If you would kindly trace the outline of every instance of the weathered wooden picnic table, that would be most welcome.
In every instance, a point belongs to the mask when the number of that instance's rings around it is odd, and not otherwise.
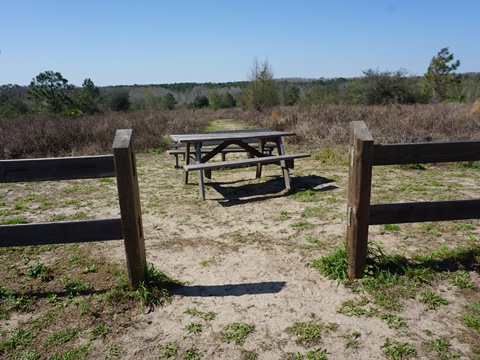
[[[294,159],[308,157],[311,155],[302,153],[286,155],[282,138],[288,136],[294,136],[294,132],[274,131],[260,129],[257,131],[239,131],[237,130],[229,132],[177,134],[170,135],[171,139],[178,144],[185,144],[185,163],[184,167],[185,173],[185,184],[188,184],[188,175],[189,171],[198,171],[199,192],[202,199],[205,199],[204,182],[204,175],[210,178],[209,171],[213,169],[235,167],[247,165],[257,165],[256,177],[261,178],[262,164],[276,164],[281,166],[285,183],[286,190],[291,190],[289,168],[292,168]],[[242,148],[250,154],[250,158],[224,161],[208,162],[210,160],[230,146],[236,146]],[[273,142],[276,146],[278,154],[274,155],[264,152],[263,149],[268,142]],[[206,154],[202,149],[203,143],[217,143],[219,144]],[[254,147],[250,144],[252,139],[258,139],[258,146]],[[195,153],[191,156],[191,147],[195,148]]]

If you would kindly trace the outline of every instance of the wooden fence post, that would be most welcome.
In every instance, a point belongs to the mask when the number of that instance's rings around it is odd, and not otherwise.
[[[373,161],[373,148],[374,140],[368,129],[363,121],[355,121],[350,123],[350,146],[349,153],[350,157],[349,176],[349,188],[347,214],[347,239],[348,275],[350,279],[361,278],[364,274],[367,251],[370,203],[372,171]]]
[[[132,139],[132,129],[121,129],[117,130],[113,146],[116,175],[121,215],[122,229],[126,253],[127,266],[130,280],[130,285],[135,288],[139,283],[145,279],[146,263],[145,245],[144,243],[138,182],[136,170],[135,156]]]

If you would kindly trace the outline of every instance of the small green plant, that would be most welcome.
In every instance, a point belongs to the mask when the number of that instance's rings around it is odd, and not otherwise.
[[[470,275],[467,271],[463,270],[462,270],[452,274],[452,280],[453,284],[461,289],[476,289],[475,285],[472,280],[471,281]]]
[[[37,352],[28,350],[25,350],[15,355],[15,359],[28,360],[36,360],[40,359],[40,355]]]
[[[347,316],[359,316],[367,314],[367,310],[363,307],[371,302],[365,297],[363,297],[357,301],[353,300],[347,300],[343,302],[339,311],[341,313]]]
[[[291,224],[291,227],[297,228],[301,228],[301,227],[305,228],[309,228],[314,226],[313,224],[305,221],[301,221]]]
[[[93,273],[97,271],[95,264],[92,264],[87,266],[83,269],[82,273],[83,272],[85,274],[89,273]]]
[[[9,225],[24,224],[28,223],[25,217],[24,216],[21,216],[13,218],[3,221],[0,221],[0,225]]]
[[[69,277],[65,277],[59,281],[64,284],[66,295],[70,298],[72,298],[78,295],[85,294],[92,290],[92,286],[87,282],[86,282],[79,280],[72,280],[71,281]]]
[[[98,326],[93,329],[92,328],[91,334],[93,339],[100,337],[106,337],[110,329],[109,326],[105,325],[98,325]]]
[[[0,354],[4,353],[11,350],[23,347],[29,346],[34,338],[35,338],[35,334],[27,330],[20,328],[15,328],[12,332],[9,339],[0,344]]]
[[[202,260],[201,259],[200,264],[202,267],[207,267],[211,265],[213,262],[214,264],[214,260]]]
[[[389,313],[385,313],[387,314],[380,314],[378,315],[381,319],[386,320],[388,325],[390,328],[399,329],[403,327],[406,327],[406,324],[403,318],[397,315]]]
[[[316,196],[316,193],[312,190],[305,190],[297,192],[296,192],[289,196],[292,198],[300,202],[316,202],[320,201],[320,198]]]
[[[56,214],[51,217],[51,222],[58,222],[66,220],[66,215],[62,214]]]
[[[470,327],[480,332],[480,301],[479,301],[467,306],[468,314],[462,315],[460,319],[463,324],[468,327]]]
[[[36,261],[32,266],[28,267],[26,271],[27,275],[33,278],[37,278],[40,277],[42,281],[48,281],[52,279],[53,278],[52,271],[51,269],[50,269],[42,263]]]
[[[297,343],[305,346],[309,345],[315,342],[321,338],[322,331],[326,331],[333,330],[337,328],[337,324],[331,324],[327,326],[313,322],[298,322],[286,329],[291,333],[297,336]]]
[[[301,217],[306,218],[316,217],[320,217],[328,213],[329,209],[328,207],[319,207],[321,206],[315,207],[308,206],[302,211],[301,216]]]
[[[76,360],[84,358],[89,354],[90,350],[90,344],[84,344],[77,348],[72,349],[68,349],[64,351],[61,353],[56,353],[49,358],[49,360]]]
[[[254,325],[250,325],[243,323],[232,323],[225,326],[222,332],[223,339],[229,344],[232,340],[237,344],[243,344],[249,334],[253,332],[255,328]]]
[[[176,357],[178,353],[179,347],[179,346],[178,342],[174,341],[170,341],[160,346],[159,345],[160,350],[163,350],[163,354],[165,358],[169,358]]]
[[[200,311],[195,308],[188,308],[183,312],[186,314],[193,315],[191,316],[199,317],[206,321],[210,321],[215,319],[216,315],[216,313],[212,312],[204,312]]]
[[[318,348],[316,348],[306,353],[305,355],[299,354],[298,353],[294,360],[326,360],[327,358],[328,353],[326,349]]]
[[[400,226],[395,224],[386,224],[384,225],[384,229],[385,231],[394,232],[399,232],[400,230]]]
[[[57,346],[73,340],[77,338],[81,331],[79,328],[67,328],[54,333],[47,335],[45,342],[45,346]]]
[[[192,322],[185,327],[185,330],[189,333],[187,334],[199,335],[202,333],[203,329],[202,324],[198,323],[194,323]]]
[[[397,360],[408,359],[406,358],[412,357],[416,355],[416,351],[411,344],[404,342],[400,342],[396,340],[391,341],[388,337],[385,341],[381,347],[385,355],[392,359]]]
[[[354,349],[359,347],[359,339],[361,335],[361,333],[357,331],[355,331],[350,334],[346,335],[345,336],[346,341],[345,346],[348,348],[354,348]]]
[[[87,219],[87,215],[83,212],[79,211],[81,212],[76,212],[73,216],[73,220],[85,220]]]
[[[350,281],[347,272],[348,259],[345,246],[339,246],[334,249],[330,254],[325,256],[318,259],[313,262],[312,266],[320,271],[323,275],[328,277],[329,279],[336,280],[341,283],[347,283]]]
[[[152,310],[154,306],[160,306],[167,302],[171,302],[171,297],[168,289],[174,286],[181,285],[181,282],[172,279],[165,275],[162,271],[158,270],[151,264],[149,264],[146,269],[145,280],[140,283],[135,293],[135,297],[140,300],[140,305],[144,313],[146,308]]]
[[[451,346],[449,342],[447,340],[437,339],[436,339],[429,342],[430,347],[434,350],[440,355],[445,355],[448,351],[450,346]]]
[[[425,304],[426,304],[427,308],[430,309],[434,309],[440,305],[445,305],[449,304],[448,300],[442,298],[435,294],[430,291],[424,291],[423,293],[422,291],[419,301]]]
[[[108,351],[107,357],[110,358],[116,357],[120,356],[120,352],[118,348],[116,346],[112,345],[113,346],[109,346]]]
[[[274,221],[285,221],[291,218],[291,217],[287,211],[283,210],[281,212],[280,210],[280,215],[274,219],[276,220]]]
[[[186,350],[183,359],[188,360],[200,360],[203,356],[203,355],[200,351],[200,350],[193,346]]]

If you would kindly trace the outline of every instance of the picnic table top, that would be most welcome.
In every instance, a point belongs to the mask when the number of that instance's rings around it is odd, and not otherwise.
[[[261,129],[257,131],[247,130],[249,131],[238,131],[240,130],[231,131],[203,133],[175,134],[170,135],[171,139],[177,143],[198,142],[217,140],[217,141],[240,140],[256,139],[256,138],[260,139],[277,138],[287,136],[292,136],[296,134],[292,132],[278,131],[273,131]]]

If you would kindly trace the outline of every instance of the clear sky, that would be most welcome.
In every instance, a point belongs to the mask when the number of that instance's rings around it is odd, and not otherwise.
[[[59,0],[0,0],[0,84],[28,85],[35,76],[47,70],[58,71],[72,84],[79,86],[89,77],[97,86],[194,82],[222,82],[246,80],[255,57],[261,62],[268,59],[276,78],[297,77],[310,78],[355,77],[362,76],[362,70],[373,69],[394,71],[403,68],[413,75],[424,75],[430,61],[444,46],[462,62],[457,72],[480,72],[480,0],[271,0]]]

